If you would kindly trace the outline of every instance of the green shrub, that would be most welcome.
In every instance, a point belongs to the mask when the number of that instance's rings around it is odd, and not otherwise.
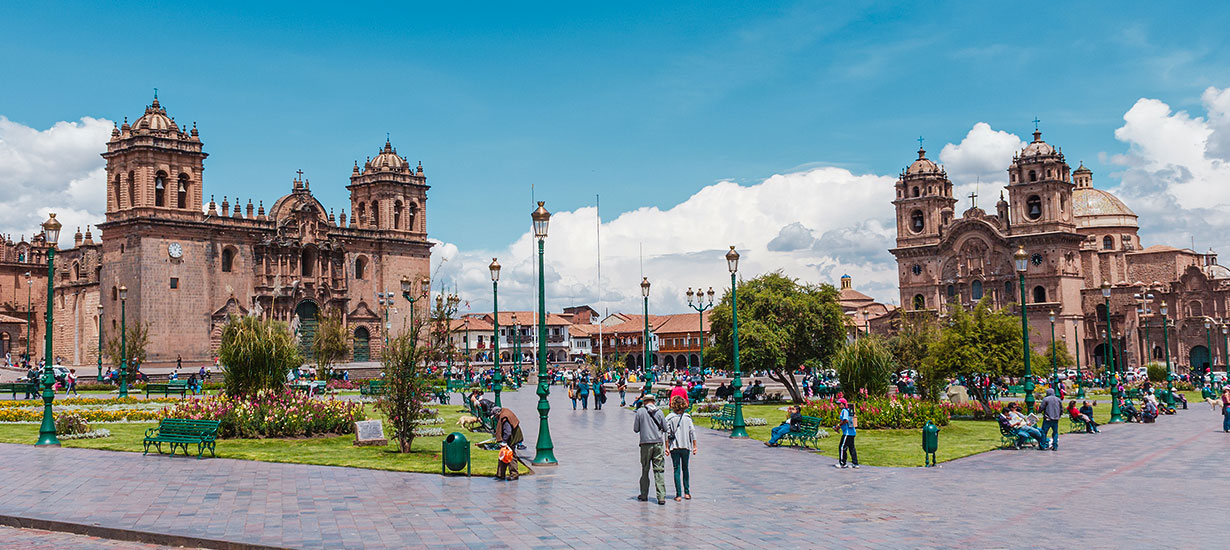
[[[836,351],[832,359],[832,365],[837,370],[841,385],[848,397],[859,395],[867,395],[875,397],[883,397],[887,392],[890,376],[895,369],[895,361],[891,353],[878,337],[861,337]]]
[[[1147,364],[1147,371],[1148,379],[1153,382],[1165,382],[1167,378],[1167,370],[1165,365],[1154,363]]]
[[[232,316],[223,328],[218,353],[220,361],[224,366],[223,382],[226,393],[233,396],[255,394],[264,391],[280,391],[286,382],[288,371],[302,364],[302,359],[294,339],[286,323],[249,316],[240,317]]]
[[[66,435],[71,435],[91,432],[91,428],[87,420],[80,414],[73,412],[62,412],[54,416],[55,423],[55,427],[57,434]]]
[[[897,429],[920,428],[930,421],[939,426],[948,425],[954,408],[951,403],[941,403],[911,398],[874,398],[854,402],[860,429]],[[840,415],[840,408],[836,403],[829,401],[808,401],[802,407],[802,415],[820,418],[823,426],[836,426]]]

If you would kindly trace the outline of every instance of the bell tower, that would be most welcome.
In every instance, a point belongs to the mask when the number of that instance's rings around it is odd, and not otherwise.
[[[1076,230],[1072,209],[1072,193],[1074,188],[1068,166],[1061,151],[1041,140],[1041,132],[1035,129],[1034,140],[1015,156],[1009,170],[1009,214],[1014,235]]]
[[[944,227],[952,222],[956,201],[953,197],[953,185],[942,168],[927,158],[921,144],[917,159],[901,173],[896,184],[896,198],[893,202],[896,208],[897,234],[897,248],[938,244]]]
[[[106,151],[101,156],[106,159],[107,187],[107,202],[106,215],[108,221],[146,215],[197,218],[203,217],[202,208],[203,162],[206,156],[195,125],[190,129],[179,127],[161,106],[156,94],[152,103],[132,125],[125,120],[122,126],[113,129]]]
[[[351,215],[351,227],[401,233],[404,238],[424,239],[426,235],[426,193],[428,188],[421,164],[413,169],[404,157],[400,157],[387,139],[385,144],[376,157],[368,159],[361,170],[356,161],[350,177]]]

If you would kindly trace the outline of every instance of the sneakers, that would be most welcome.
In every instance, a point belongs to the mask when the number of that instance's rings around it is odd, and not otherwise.
[[[636,498],[636,500],[643,502],[649,501],[647,500],[649,499],[645,496],[639,496],[639,494]]]
[[[846,464],[833,464],[833,467],[836,468],[844,469],[848,467],[847,466]]]
[[[861,467],[857,464],[855,464],[851,466],[853,467],[851,468],[855,469],[859,469]]]
[[[658,499],[657,504],[663,506],[666,504],[666,501],[664,500],[659,500]]]

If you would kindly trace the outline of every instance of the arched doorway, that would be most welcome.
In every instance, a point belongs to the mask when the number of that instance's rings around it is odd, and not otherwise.
[[[673,356],[667,355],[665,361],[665,367],[670,369],[674,369],[676,365]]]
[[[676,364],[677,368],[689,368],[695,365],[688,363],[687,356],[683,355],[679,355],[676,360]]]
[[[1105,342],[1096,346],[1093,351],[1093,360],[1095,365],[1099,368],[1105,368],[1107,359],[1106,346]],[[1122,363],[1122,354],[1121,350],[1116,349],[1114,356],[1116,370],[1122,371],[1124,366]]]
[[[699,359],[697,354],[691,354],[689,358],[690,360],[690,366],[700,367]]]
[[[1193,372],[1203,373],[1205,368],[1210,368],[1210,357],[1208,348],[1202,345],[1198,345],[1191,348],[1189,352],[1189,365]]]
[[[303,301],[296,307],[295,315],[298,320],[298,325],[297,330],[299,346],[301,352],[305,360],[309,360],[313,358],[312,351],[312,346],[316,329],[317,321],[318,307],[314,302],[308,301]]]
[[[354,361],[359,362],[363,362],[370,361],[370,335],[367,328],[360,326],[355,330],[353,347],[354,351]]]

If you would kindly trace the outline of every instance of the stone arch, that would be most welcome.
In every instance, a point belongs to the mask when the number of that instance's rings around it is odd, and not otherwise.
[[[1188,355],[1189,363],[1189,367],[1196,372],[1204,372],[1204,369],[1211,367],[1210,353],[1208,348],[1203,345],[1197,345],[1190,348]]]
[[[166,207],[166,195],[167,173],[161,170],[159,170],[155,175],[154,183],[155,199],[155,206],[160,207]]]
[[[127,176],[128,198],[128,207],[136,207],[136,200],[135,173],[134,171],[129,171]]]
[[[1045,287],[1039,285],[1034,287],[1032,291],[1034,303],[1043,303],[1047,302],[1047,293]]]
[[[356,257],[354,267],[354,278],[357,280],[364,280],[367,276],[368,266],[370,262],[366,255],[360,255]]]
[[[353,333],[353,361],[360,362],[370,361],[370,331],[364,326],[358,326]]]
[[[675,361],[673,356],[667,355],[664,362],[665,367],[670,369],[674,369],[676,365],[675,366]]]
[[[177,208],[181,209],[185,209],[188,207],[189,187],[189,177],[183,173],[179,173],[177,180]]]
[[[913,298],[913,308],[916,310],[921,310],[926,309],[926,302],[925,298],[923,294],[916,294]]]
[[[404,206],[401,200],[395,200],[393,207],[393,212],[392,229],[402,229],[402,215],[404,208]]]
[[[1203,316],[1203,310],[1202,303],[1197,300],[1192,300],[1187,305],[1187,317],[1199,317]]]

